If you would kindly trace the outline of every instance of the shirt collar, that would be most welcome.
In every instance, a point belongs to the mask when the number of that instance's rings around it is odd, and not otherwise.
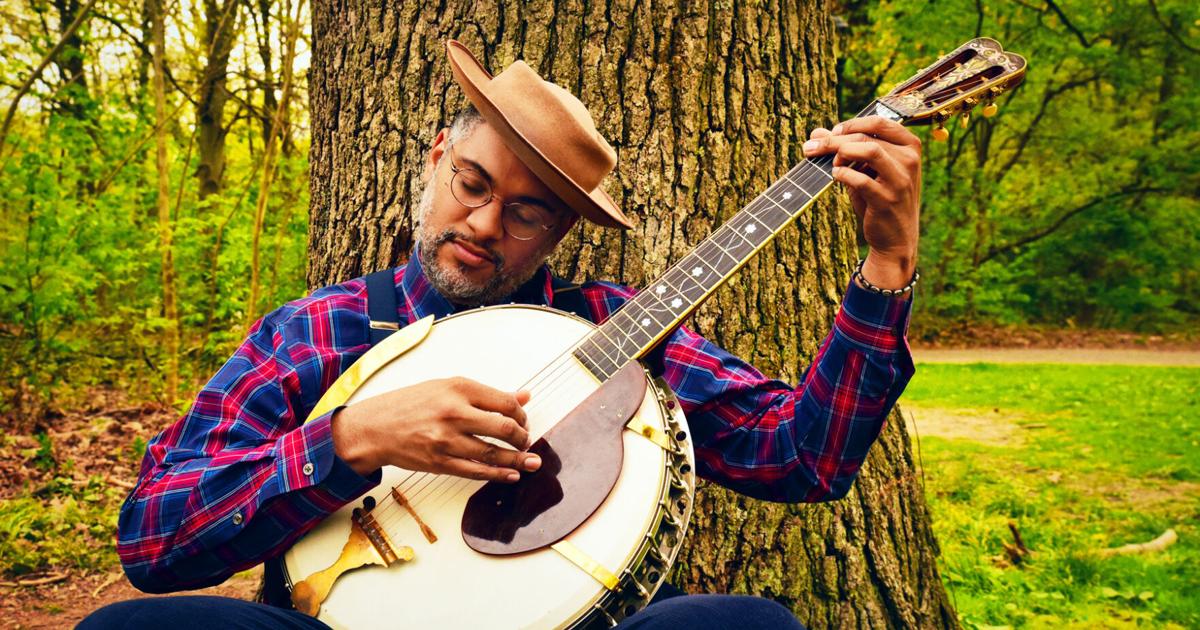
[[[418,253],[419,243],[414,245],[402,279],[401,286],[406,306],[412,316],[410,322],[433,314],[438,319],[465,309],[450,302],[435,289],[423,270]],[[549,306],[551,302],[552,292],[551,274],[548,266],[543,264],[535,273],[532,278],[519,287],[511,294],[497,303],[516,303]]]

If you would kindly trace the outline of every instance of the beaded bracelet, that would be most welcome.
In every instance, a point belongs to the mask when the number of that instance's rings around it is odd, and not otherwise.
[[[907,285],[899,289],[888,289],[878,287],[867,281],[862,272],[865,262],[865,258],[859,260],[853,273],[853,278],[859,282],[864,288],[872,292],[889,297],[894,297],[907,294],[911,292],[920,278],[919,269],[914,269],[913,277]]]

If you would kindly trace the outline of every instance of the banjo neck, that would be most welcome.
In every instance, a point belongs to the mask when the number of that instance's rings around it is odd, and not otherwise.
[[[573,351],[573,356],[601,381],[607,380],[629,362],[641,358],[674,329],[754,256],[815,202],[833,184],[831,155],[804,160],[783,175],[659,277],[627,302],[584,339]],[[900,114],[876,100],[857,116],[876,115],[898,121],[903,118]]]
[[[825,192],[832,185],[832,155],[805,160],[787,172],[651,284],[628,301],[575,348],[572,355],[600,381],[607,380],[629,362],[643,357],[749,260]],[[974,38],[871,103],[855,117],[878,116],[906,125],[934,125],[933,139],[944,140],[948,135],[943,125],[954,115],[962,115],[964,126],[975,106],[982,105],[985,118],[996,113],[995,98],[1022,83],[1027,63],[1020,55],[1004,51],[999,43],[989,38]]]

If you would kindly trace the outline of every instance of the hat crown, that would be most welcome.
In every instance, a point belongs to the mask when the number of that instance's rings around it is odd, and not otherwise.
[[[571,93],[557,84],[544,80],[523,61],[516,61],[480,90],[505,112],[510,123],[552,162],[560,166],[561,170],[586,189],[595,189],[613,169],[616,162],[616,153],[598,131],[590,114],[583,103]]]
[[[569,207],[588,219],[600,225],[627,229],[633,225],[602,187],[601,182],[616,166],[616,152],[599,133],[588,110],[580,100],[562,87],[543,79],[523,61],[516,61],[494,78],[460,42],[449,40],[446,45],[449,62],[455,79],[483,117],[501,137],[507,146],[529,169]]]

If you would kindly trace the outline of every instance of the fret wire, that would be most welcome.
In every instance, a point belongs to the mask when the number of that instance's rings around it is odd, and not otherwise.
[[[807,160],[807,163],[812,165],[816,171],[822,174],[827,178],[832,179],[832,171],[833,157],[826,155]]]
[[[615,341],[611,348],[612,352],[617,358],[610,360],[614,368],[610,374],[606,374],[606,377],[614,373],[619,366],[621,357],[625,356],[626,352],[623,348],[624,343],[620,341]],[[625,342],[629,342],[628,338],[621,334],[614,321],[610,318],[605,324],[614,328],[614,333],[617,337],[625,339]]]
[[[690,302],[691,298],[667,279],[675,268],[673,265],[671,269],[667,269],[666,274],[662,274],[655,283],[663,286],[670,287],[676,297],[679,301],[679,307],[673,307],[664,299],[664,295],[660,295],[657,288],[651,296],[662,305],[662,310],[666,311],[671,318],[667,324],[661,324],[665,328],[678,317],[677,308],[683,307],[685,297]]]
[[[659,306],[640,304],[641,308],[647,315],[651,316],[661,329],[667,327],[674,318],[674,314],[665,301],[658,295],[654,292],[648,290],[637,296],[643,301],[655,301]],[[658,311],[661,310],[663,315],[667,317],[666,323],[660,319]],[[660,286],[667,284],[660,278],[655,284]],[[643,294],[650,294],[646,297],[642,297]]]
[[[683,297],[687,297],[690,302],[694,303],[700,299],[707,292],[708,288],[698,282],[690,276],[688,273],[677,266],[667,272],[668,275],[673,272],[679,273],[688,281],[700,288],[700,294],[696,298],[692,298],[685,293],[686,289],[681,289],[681,294]]]
[[[649,290],[641,292],[630,301],[636,302],[638,307],[642,310],[643,316],[651,318],[659,327],[665,327],[670,323],[670,319],[666,322],[661,321],[656,313],[640,302],[644,301],[657,299]],[[650,294],[648,298],[642,296]],[[665,307],[665,303],[659,302]]]
[[[751,225],[749,221],[753,220],[755,227],[763,223],[751,214],[741,211],[725,224],[731,226],[729,231],[737,235],[739,238],[750,246],[752,252],[758,247],[760,243],[751,240],[743,234],[746,226]],[[766,227],[763,231],[769,235],[774,231]],[[742,225],[736,225],[739,221],[746,220]],[[718,229],[714,236],[720,233],[722,229]]]
[[[752,249],[758,245],[758,244],[750,240],[743,235],[744,225],[741,229],[731,228],[728,231],[733,234],[746,243],[751,246]],[[738,214],[728,223],[725,225],[729,225],[741,218],[743,218],[747,215]],[[719,233],[721,230],[719,229],[715,234]],[[748,222],[746,225],[750,225]],[[757,225],[756,221],[755,225]]]
[[[611,323],[616,330],[621,333],[625,341],[630,343],[635,346],[632,351],[627,351],[622,343],[616,348],[619,357],[622,361],[621,365],[633,358],[645,344],[637,341],[628,327],[623,327],[616,321],[618,317],[623,317],[630,322],[634,324],[633,330],[636,330],[636,321],[631,318],[623,305],[605,324]],[[627,300],[626,305],[632,302]]]
[[[661,325],[654,328],[647,328],[640,324],[640,320],[644,318],[648,315],[640,304],[635,301],[633,306],[642,312],[642,318],[634,319],[629,315],[633,324],[633,332],[630,337],[635,346],[633,352],[628,358],[632,360],[637,353],[647,347],[649,343],[658,333],[661,329]]]
[[[611,327],[615,329],[615,324],[612,324],[613,318],[611,317],[598,327],[598,330],[608,344],[608,348],[611,352],[605,351],[604,354],[613,367],[613,374],[620,364],[619,359],[621,355],[620,347],[620,343],[611,337],[606,329]]]
[[[773,232],[784,224],[790,219],[791,215],[784,210],[782,220],[777,216],[764,216],[770,214],[779,214],[778,205],[772,200],[766,196],[761,196],[746,207],[756,219],[770,227],[770,231]],[[755,208],[756,203],[759,207]]]
[[[693,249],[691,253],[680,262],[690,257],[698,259],[700,263],[709,268],[711,272],[721,273],[712,263],[705,259],[703,255],[699,254],[699,249],[705,245],[708,241],[705,241]],[[693,273],[692,277],[700,277]]]
[[[718,282],[723,275],[694,250],[689,256],[698,259],[690,265],[690,269],[683,270],[689,279],[702,287],[705,293],[716,284],[711,280],[715,273]]]
[[[673,272],[679,272],[676,265],[669,269],[655,282],[656,286],[652,297],[661,305],[662,309],[670,318],[672,322],[676,320],[680,312],[687,309],[694,300],[686,294],[684,290],[669,278]],[[670,289],[672,301],[679,300],[679,306],[673,306],[668,301],[668,291],[660,295],[657,291],[658,286],[665,286]]]
[[[809,191],[805,188],[800,183],[796,181],[789,175],[785,175],[783,178],[789,182],[808,197],[808,200],[812,200],[816,195]]]
[[[615,346],[615,341],[611,339],[605,330],[604,324],[602,324],[597,327],[597,332],[605,337],[608,343]],[[605,323],[607,323],[607,319]]]
[[[815,160],[820,160],[826,156],[822,156],[814,159],[806,159],[800,162],[781,177],[781,180],[786,179],[795,183],[798,178],[805,182],[810,176],[819,174],[823,175],[827,178],[831,177],[822,170],[820,166]],[[812,197],[813,196],[808,190],[801,187],[801,189]]]
[[[708,266],[717,274],[722,277],[731,272],[741,261],[731,256],[710,238],[704,241],[693,250],[704,264]],[[718,260],[722,254],[728,257],[733,261],[733,265],[726,269],[719,268],[722,263],[718,262],[714,263],[708,260],[706,254],[700,252],[701,248],[711,248],[715,247],[718,251]]]
[[[809,201],[816,196],[803,185],[808,182],[811,172],[805,172],[811,170],[806,163],[801,163],[798,167],[793,169],[781,177],[777,184],[786,187],[790,186],[791,188],[807,197]]]
[[[804,192],[804,194],[808,194],[809,199],[816,199],[817,194],[821,194],[821,191],[817,191],[816,193],[809,192],[808,189],[803,186],[800,186],[796,181],[792,180],[791,176],[785,175],[788,181],[790,181]],[[822,187],[829,185],[829,182],[826,182]]]
[[[596,337],[594,332],[581,346],[582,348],[585,344],[590,343],[600,350],[603,355],[615,364],[617,362],[605,350]],[[602,327],[598,327],[597,330],[607,338],[607,334],[603,333]]]
[[[788,217],[789,221],[792,214],[788,209],[784,207],[774,200],[767,197],[768,200]],[[779,223],[780,226],[787,222],[785,221]]]
[[[697,303],[704,294],[704,287],[691,278],[677,265],[671,268],[660,278],[658,283],[665,284],[675,292],[672,301],[676,300],[680,302],[679,306],[673,306],[666,301],[664,296],[654,295],[656,299],[663,305],[665,311],[670,314],[672,322],[679,320]],[[688,289],[676,279],[672,279],[672,274],[681,276],[700,288],[701,292],[695,296],[688,295]]]
[[[644,316],[645,312],[641,305],[634,299],[630,299],[626,304],[630,305],[631,309],[622,309],[623,316],[633,324],[628,335],[629,340],[635,344],[634,352],[625,359],[631,358],[636,354],[638,350],[641,350],[648,341],[653,338],[653,334],[648,334],[639,324],[638,319],[633,317],[628,311],[634,309],[642,310]],[[639,340],[643,335],[645,339]]]
[[[644,306],[638,298],[642,296],[640,293],[628,302],[626,308],[635,308],[641,311],[640,316],[634,318],[636,327],[637,326],[644,331],[648,330],[649,322],[653,322],[659,329],[663,328],[666,324],[662,322],[650,311]],[[649,335],[652,339],[654,334]]]
[[[601,351],[604,359],[613,366],[613,371],[609,372],[602,362],[585,349],[586,342],[577,350],[581,350],[585,359],[592,366],[587,366],[585,362],[585,367],[599,371],[598,376],[602,375],[606,378],[615,372],[617,365],[615,361],[605,353]]]
[[[681,307],[684,298],[688,297],[682,290],[669,281],[668,277],[672,271],[676,270],[676,267],[672,267],[663,274],[655,284],[659,284],[667,286],[675,292],[675,296],[681,300]],[[656,289],[653,296],[664,308],[671,316],[673,321],[678,313],[658,294]]]
[[[719,228],[706,240],[712,242],[722,250],[726,255],[735,260],[735,267],[754,251],[757,245],[743,237],[742,232],[746,226],[754,225],[750,233],[756,232],[759,228],[758,222],[750,223],[745,215],[739,212]],[[729,235],[737,235],[736,239]]]
[[[744,257],[736,256],[721,245],[717,239],[720,230],[719,228],[716,232],[703,242],[697,248],[709,245],[716,248],[725,256],[732,260],[733,264],[728,271],[724,271],[720,273],[728,273],[737,267],[743,261]]]
[[[592,359],[585,353],[581,355],[577,354],[573,355],[587,371],[599,379],[607,378],[607,371],[597,362]]]

